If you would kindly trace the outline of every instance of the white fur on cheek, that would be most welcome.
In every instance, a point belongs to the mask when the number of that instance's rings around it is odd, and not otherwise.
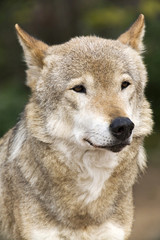
[[[143,146],[140,146],[139,149],[138,158],[137,162],[138,160],[138,165],[142,172],[145,168],[146,166],[146,156]]]
[[[52,115],[48,118],[48,119],[46,127],[49,134],[50,135],[54,137],[61,138],[65,139],[64,140],[68,138],[69,139],[71,137],[72,133],[72,129],[70,125],[67,121],[64,116],[60,116],[60,114],[56,116],[54,114]]]
[[[85,108],[77,114],[74,118],[75,124],[73,131],[75,137],[77,141],[81,144],[87,144],[83,141],[82,143],[82,140],[86,139],[90,141],[93,144],[97,146],[107,146],[112,145],[114,141],[114,137],[111,134],[109,130],[109,125],[105,119],[99,115],[94,113],[91,111],[85,110]]]

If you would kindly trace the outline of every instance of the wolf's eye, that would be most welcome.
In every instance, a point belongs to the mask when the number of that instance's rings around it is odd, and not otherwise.
[[[130,85],[130,82],[126,81],[123,81],[121,85],[121,90],[125,89],[126,88]]]
[[[82,93],[86,93],[86,88],[82,85],[77,85],[71,89],[75,91],[75,92]]]

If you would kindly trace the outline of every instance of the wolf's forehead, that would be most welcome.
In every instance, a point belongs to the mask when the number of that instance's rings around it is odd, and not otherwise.
[[[105,75],[106,73],[115,71],[115,69],[121,69],[122,71],[126,68],[127,64],[127,60],[123,50],[111,41],[105,41],[101,43],[101,41],[97,42],[92,41],[90,42],[86,41],[88,42],[83,43],[85,42],[76,45],[72,45],[69,50],[67,54],[65,55],[63,59],[61,59],[63,65],[63,69],[70,70],[74,72],[82,72],[86,71],[91,72],[94,74],[104,73]]]
[[[75,38],[68,42],[62,45],[60,45],[55,48],[51,48],[50,56],[52,73],[54,72],[54,76],[58,72],[62,79],[69,80],[73,78],[78,78],[86,73],[91,73],[94,78],[99,79],[112,79],[116,73],[120,74],[126,72],[130,72],[131,66],[135,65],[131,57],[129,61],[129,55],[126,49],[130,49],[122,44],[116,40],[109,40],[101,38],[95,37],[82,37],[80,38]]]
[[[68,44],[69,46],[69,54],[72,54],[72,56],[79,57],[83,58],[83,55],[86,59],[87,57],[90,58],[92,60],[97,60],[113,58],[117,59],[117,57],[120,58],[122,54],[124,47],[119,41],[113,40],[109,40],[101,38],[95,37],[82,37],[80,38],[71,40]]]
[[[58,55],[69,61],[73,60],[75,62],[82,60],[85,61],[97,61],[112,60],[122,59],[123,52],[126,47],[118,41],[116,40],[105,39],[97,37],[78,37],[72,39],[68,42],[65,43],[61,45],[51,47],[50,50],[49,55],[58,56]]]
[[[88,56],[82,55],[84,56],[78,57],[80,58],[75,57],[75,59],[72,55],[71,59],[68,60],[68,57],[63,65],[63,72],[65,73],[72,78],[83,75],[83,74],[88,73],[89,73],[97,79],[110,77],[111,78],[117,73],[119,73],[120,74],[128,71],[126,67],[127,66],[127,62],[125,65],[124,61],[117,61],[117,58],[112,58],[111,56],[107,58],[107,56],[99,58],[98,59],[93,56],[94,57],[86,55]]]

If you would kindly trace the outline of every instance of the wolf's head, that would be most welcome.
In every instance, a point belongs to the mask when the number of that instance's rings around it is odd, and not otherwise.
[[[140,15],[136,22],[132,25],[128,31],[123,34],[116,40],[110,40],[97,37],[83,37],[75,38],[64,44],[55,46],[49,46],[38,40],[30,36],[17,25],[16,27],[21,44],[23,48],[26,61],[28,66],[27,75],[27,85],[32,89],[32,96],[29,104],[27,107],[27,118],[28,124],[32,130],[33,135],[46,142],[52,142],[56,139],[74,144],[84,149],[107,149],[116,152],[120,151],[127,145],[131,143],[134,137],[142,137],[148,134],[151,130],[151,114],[149,106],[144,96],[144,90],[147,79],[146,71],[140,55],[143,48],[142,40],[144,33],[144,16]]]

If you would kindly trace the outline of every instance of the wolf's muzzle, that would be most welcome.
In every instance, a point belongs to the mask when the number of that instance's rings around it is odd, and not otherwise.
[[[134,123],[128,118],[124,117],[118,117],[116,118],[112,121],[112,122],[110,126],[110,130],[113,136],[117,139],[121,141],[124,141],[129,138],[131,134],[134,127]]]

